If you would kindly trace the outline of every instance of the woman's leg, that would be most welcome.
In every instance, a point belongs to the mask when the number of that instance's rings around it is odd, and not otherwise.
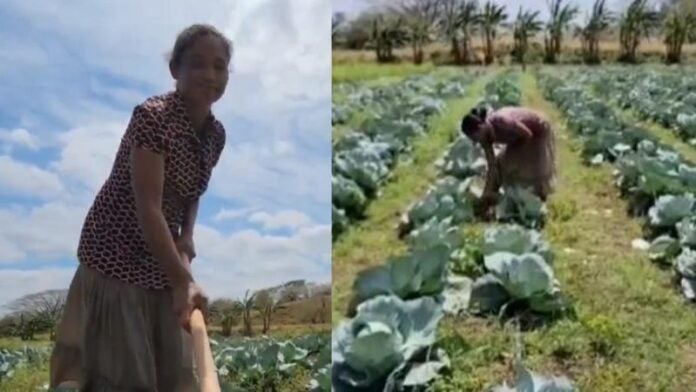
[[[86,390],[109,391],[155,391],[157,386],[152,326],[154,322],[149,315],[149,290],[108,277],[92,269],[86,269],[84,311],[86,326],[84,336],[84,369]]]
[[[82,290],[83,268],[80,264],[72,280],[69,288],[63,313],[57,328],[56,341],[50,358],[49,371],[49,387],[81,388],[82,379],[81,375],[82,353],[82,327],[83,323],[82,312]]]
[[[502,186],[517,186],[528,188],[544,201],[552,191],[553,169],[550,165],[548,152],[545,144],[536,142],[517,146],[510,146],[501,154],[500,161],[500,167]]]

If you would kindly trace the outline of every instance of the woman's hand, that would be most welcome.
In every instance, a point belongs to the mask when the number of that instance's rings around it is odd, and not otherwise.
[[[491,220],[493,217],[493,212],[491,207],[495,205],[497,201],[498,195],[493,193],[484,193],[475,203],[474,207],[476,215],[480,218],[485,221]]]
[[[191,315],[194,309],[200,309],[207,324],[208,316],[208,298],[199,285],[193,282],[188,283],[183,285],[177,286],[173,288],[173,305],[174,311],[182,327],[189,333],[191,333],[190,326],[190,321]]]
[[[196,257],[195,247],[192,235],[187,234],[183,234],[175,239],[175,243],[178,251],[181,253],[183,252],[187,254],[190,262]]]

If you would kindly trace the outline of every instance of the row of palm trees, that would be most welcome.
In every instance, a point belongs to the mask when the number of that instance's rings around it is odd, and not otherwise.
[[[275,291],[263,290],[252,293],[248,289],[244,297],[239,299],[218,299],[212,302],[209,307],[212,322],[221,327],[221,335],[226,336],[231,336],[232,328],[242,323],[242,328],[241,332],[243,336],[254,336],[252,321],[252,312],[256,311],[262,322],[261,334],[266,334],[270,331],[273,318],[279,307],[284,303],[297,301],[301,299],[305,302],[307,314],[302,315],[310,322],[314,324],[327,322],[331,300],[329,295],[330,287],[323,285],[318,288],[305,288],[305,292],[296,288],[292,288],[281,291]]]
[[[647,0],[633,0],[622,14],[617,14],[609,10],[605,0],[595,0],[591,11],[583,24],[571,29],[571,23],[579,14],[579,8],[567,0],[549,0],[549,20],[541,21],[540,12],[520,7],[513,23],[509,25],[505,23],[509,16],[506,7],[489,0],[481,6],[476,0],[402,0],[395,6],[391,6],[384,12],[365,15],[348,24],[340,17],[334,17],[332,38],[337,41],[343,36],[363,34],[365,43],[369,43],[375,49],[378,62],[387,62],[395,60],[394,49],[407,45],[411,46],[414,62],[418,64],[424,60],[424,45],[439,38],[449,43],[454,62],[458,64],[474,63],[472,41],[474,35],[479,34],[483,42],[484,64],[491,64],[495,59],[495,47],[499,32],[502,27],[512,28],[514,42],[512,54],[515,61],[525,64],[530,45],[530,40],[543,31],[544,62],[552,64],[558,62],[565,36],[571,32],[581,40],[583,61],[589,64],[598,64],[600,60],[599,42],[601,37],[612,27],[618,27],[620,48],[619,61],[636,63],[638,49],[642,40],[661,29],[666,51],[665,61],[672,63],[681,61],[682,48],[687,41],[696,39],[696,15],[680,7],[677,0],[672,0],[662,11],[651,8]]]

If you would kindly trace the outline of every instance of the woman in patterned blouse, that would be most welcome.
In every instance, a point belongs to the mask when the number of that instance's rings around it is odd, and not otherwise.
[[[483,147],[488,164],[486,183],[479,207],[486,212],[489,206],[496,201],[498,190],[501,185],[515,185],[529,188],[545,202],[548,195],[553,192],[556,173],[555,150],[555,140],[553,132],[548,122],[540,113],[522,107],[504,107],[492,112],[488,107],[481,106],[473,109],[461,121],[461,132],[473,141],[478,143]],[[496,157],[493,150],[493,143],[505,145],[503,151]]]
[[[213,168],[217,163],[225,145],[225,129],[211,112],[212,104],[221,98],[228,82],[232,43],[210,25],[193,25],[182,32],[176,40],[169,66],[177,87],[174,91],[149,98],[135,108],[118,150],[111,172],[95,199],[85,219],[77,253],[80,264],[71,284],[50,365],[50,386],[79,387],[87,391],[194,391],[195,382],[188,324],[191,311],[197,307],[207,316],[207,297],[192,278],[190,266],[181,260],[179,252],[186,252],[191,260],[196,256],[192,238],[199,199],[206,189]]]

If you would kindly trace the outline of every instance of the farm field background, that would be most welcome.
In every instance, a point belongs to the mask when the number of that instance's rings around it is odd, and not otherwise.
[[[354,62],[334,65],[333,126],[334,160],[333,341],[343,355],[361,339],[343,327],[347,321],[354,327],[369,320],[384,323],[392,334],[404,340],[401,347],[375,346],[374,353],[395,350],[403,353],[391,368],[375,368],[341,357],[343,368],[362,366],[383,377],[395,369],[415,377],[414,369],[430,368],[417,379],[433,391],[481,391],[504,383],[513,384],[522,366],[550,382],[554,376],[566,377],[581,391],[690,391],[696,379],[696,315],[690,300],[694,300],[696,207],[692,193],[696,186],[696,99],[692,66],[536,66],[442,67]],[[556,191],[545,204],[524,195],[510,195],[517,209],[501,205],[493,222],[473,218],[470,202],[481,183],[481,153],[457,135],[461,117],[481,101],[497,106],[520,105],[542,112],[551,123],[556,136],[559,178]],[[382,319],[373,310],[431,320],[417,331],[420,340],[406,336],[400,323]],[[482,312],[482,306],[495,302],[495,312]],[[514,303],[500,314],[500,301]],[[494,276],[501,284],[490,284],[485,277]],[[420,282],[405,286],[406,276]],[[421,358],[424,349],[431,357]]]
[[[329,310],[330,296],[321,291],[309,297],[273,305],[270,328],[263,334],[264,323],[259,306],[262,302],[257,294],[255,303],[249,301],[251,337],[245,329],[242,305],[232,300],[219,300],[211,304],[211,323],[208,329],[213,356],[223,391],[325,391],[331,390],[329,376],[331,363]],[[47,391],[49,372],[49,358],[53,344],[50,333],[38,332],[31,337],[20,338],[17,332],[2,332],[6,335],[0,338],[0,392],[32,391]],[[19,326],[15,325],[13,330],[20,331]]]

